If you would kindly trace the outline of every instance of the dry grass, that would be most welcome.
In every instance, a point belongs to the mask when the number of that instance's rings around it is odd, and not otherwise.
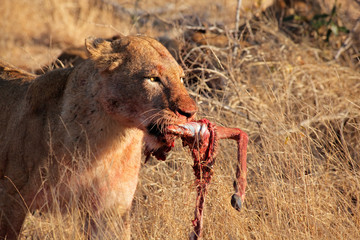
[[[201,67],[207,69],[210,64],[214,75],[220,75],[225,83],[222,90],[208,92],[205,82],[214,76],[200,74],[198,83],[188,88],[198,103],[201,115],[226,126],[243,128],[250,136],[248,164],[249,171],[246,203],[241,212],[237,212],[230,207],[236,152],[233,142],[221,142],[220,151],[215,168],[215,173],[206,204],[204,230],[204,239],[360,239],[360,178],[359,173],[360,153],[360,74],[344,60],[341,64],[326,60],[336,49],[320,49],[305,39],[300,43],[295,43],[279,29],[271,18],[248,22],[253,31],[249,33],[248,28],[244,28],[242,39],[249,44],[241,46],[235,59],[232,55],[234,39],[229,34],[227,47],[205,46],[193,50]],[[182,18],[186,15],[199,14],[212,24],[216,21],[223,22],[226,30],[233,29],[236,1],[219,1],[213,4],[206,1],[175,1],[165,4],[163,0],[127,2],[123,2],[123,6],[132,11],[155,12],[162,9],[148,2],[156,2],[158,6],[167,7],[168,11],[138,18],[130,13],[115,14],[109,5],[103,5],[98,1],[22,1],[4,0],[0,9],[0,48],[1,58],[15,65],[33,69],[51,61],[65,46],[81,44],[86,36],[92,35],[108,37],[119,32],[127,34],[145,33],[155,37],[162,35],[176,36],[184,30],[182,23],[169,25],[173,19]],[[186,239],[191,229],[195,196],[190,154],[179,146],[164,163],[152,160],[141,168],[141,177],[132,211],[132,239]],[[22,235],[24,239],[81,239],[78,209],[69,209],[70,214],[62,215],[55,209],[53,214],[29,214]]]

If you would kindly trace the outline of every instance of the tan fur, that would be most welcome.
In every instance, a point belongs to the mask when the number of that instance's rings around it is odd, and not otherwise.
[[[186,122],[195,114],[196,107],[180,80],[183,75],[183,71],[169,53],[159,42],[147,37],[121,37],[117,40],[87,39],[86,45],[90,58],[74,68],[58,69],[37,77],[9,67],[0,63],[0,226],[0,238],[15,239],[19,233],[26,214],[37,209],[45,210],[50,207],[54,196],[50,193],[55,192],[63,210],[74,199],[91,208],[96,215],[111,207],[118,206],[125,215],[129,209],[136,187],[144,141],[147,149],[157,149],[163,145],[161,132],[157,135],[152,132],[153,128],[160,130],[167,124],[177,124]]]

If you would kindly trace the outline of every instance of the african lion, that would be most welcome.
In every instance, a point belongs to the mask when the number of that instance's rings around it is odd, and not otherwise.
[[[120,213],[124,215],[129,211],[137,184],[144,142],[146,153],[152,153],[159,158],[164,158],[163,153],[171,144],[162,132],[166,125],[186,123],[192,119],[197,109],[195,103],[188,94],[182,82],[184,75],[183,71],[167,50],[158,42],[152,38],[140,36],[121,36],[119,40],[87,39],[84,44],[91,57],[74,68],[58,69],[39,76],[24,73],[5,66],[0,67],[0,235],[0,239],[17,239],[27,213],[39,209],[45,211],[51,206],[54,192],[56,192],[62,208],[65,209],[70,200],[74,199],[93,209],[95,214],[91,217],[101,219],[101,213],[115,206],[121,209]],[[88,226],[92,235],[98,231],[92,220]],[[131,237],[128,232],[123,239]]]

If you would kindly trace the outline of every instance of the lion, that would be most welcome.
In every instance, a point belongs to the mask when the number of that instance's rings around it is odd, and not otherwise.
[[[89,38],[85,40],[85,45],[90,57],[76,67],[54,70],[40,76],[25,73],[2,64],[0,76],[0,209],[0,239],[15,239],[19,236],[26,214],[36,210],[47,211],[53,204],[54,192],[62,210],[66,209],[72,199],[92,209],[93,214],[85,230],[95,237],[98,230],[96,224],[106,210],[116,207],[121,215],[128,215],[137,185],[142,153],[147,152],[163,160],[166,151],[173,142],[165,136],[163,129],[169,124],[182,124],[192,120],[197,110],[196,105],[183,84],[184,72],[168,51],[156,40],[143,36],[122,36],[115,40],[106,40],[99,38]],[[125,223],[125,239],[130,239],[130,231]]]

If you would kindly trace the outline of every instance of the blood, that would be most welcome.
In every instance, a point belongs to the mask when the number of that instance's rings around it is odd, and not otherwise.
[[[246,133],[237,128],[229,128],[218,126],[206,119],[202,119],[195,122],[189,122],[185,124],[166,126],[165,133],[169,138],[180,137],[184,147],[188,146],[194,160],[193,170],[194,170],[197,195],[196,199],[195,216],[192,221],[194,229],[190,236],[190,240],[197,240],[202,238],[202,231],[203,223],[202,219],[206,194],[213,175],[213,166],[215,162],[218,144],[217,143],[219,139],[232,139],[236,141],[238,145],[238,157],[236,175],[236,179],[234,182],[234,186],[235,192],[231,199],[231,203],[234,208],[239,211],[240,210],[245,198],[246,178],[247,169],[246,168],[246,161],[248,137]],[[152,154],[159,159],[163,160],[167,153],[173,147],[173,143],[170,145],[158,150]]]

